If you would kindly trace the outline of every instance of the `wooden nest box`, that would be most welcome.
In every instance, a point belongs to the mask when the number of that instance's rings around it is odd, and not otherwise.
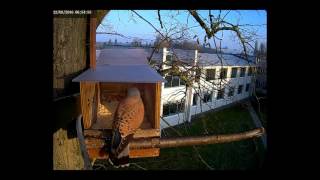
[[[90,159],[103,159],[108,158],[107,150],[111,142],[112,126],[115,112],[120,100],[126,97],[127,89],[131,87],[135,87],[139,89],[145,108],[145,114],[143,123],[138,131],[134,135],[134,139],[143,138],[160,138],[160,106],[161,86],[163,81],[166,80],[148,65],[144,64],[142,65],[102,65],[87,70],[74,79],[72,80],[75,82],[80,82],[80,90],[83,130],[86,146]],[[159,156],[160,150],[159,148],[151,148],[147,149],[130,149],[129,158],[152,157]],[[104,139],[105,144],[101,144],[101,139]]]

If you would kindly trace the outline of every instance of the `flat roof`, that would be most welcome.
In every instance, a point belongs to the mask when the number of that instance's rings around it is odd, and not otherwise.
[[[246,66],[253,65],[255,64],[254,59],[255,58],[249,57],[249,61],[231,54],[215,54],[203,53],[199,53],[199,59],[198,61],[199,65],[208,66],[222,66],[220,65],[227,66]]]
[[[150,57],[152,50],[151,48],[112,48],[108,49],[104,49],[97,52],[97,65],[110,64],[118,65],[139,64],[148,64],[148,58]],[[255,64],[254,57],[249,56],[249,61],[242,58],[238,56],[231,54],[224,54],[198,53],[198,61],[199,65],[206,66],[246,66]],[[168,49],[170,53],[174,53],[182,61],[188,63],[192,63],[195,56],[195,50],[170,49]],[[161,64],[163,55],[161,49],[160,51],[153,54],[152,59]]]
[[[98,66],[94,69],[90,68],[72,80],[72,82],[90,81],[97,82],[108,82],[131,83],[152,83],[165,82],[165,78],[164,80],[163,77],[147,64],[123,65],[109,65],[107,64]]]
[[[151,48],[112,48],[108,49],[103,49],[98,51],[97,56],[97,65],[111,64],[114,65],[135,65],[140,64],[138,65],[144,64],[148,64],[148,58],[151,56],[152,50]],[[153,55],[152,59],[157,59],[161,60],[162,58],[162,53],[157,53],[156,51]]]

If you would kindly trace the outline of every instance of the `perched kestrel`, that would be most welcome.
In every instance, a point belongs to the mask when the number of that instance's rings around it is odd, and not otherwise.
[[[127,97],[120,102],[115,113],[113,124],[113,129],[110,155],[109,162],[113,165],[117,167],[120,165],[122,167],[129,166],[129,142],[133,139],[133,135],[143,122],[144,116],[144,107],[143,102],[141,98],[139,90],[136,88],[129,88],[127,92]]]

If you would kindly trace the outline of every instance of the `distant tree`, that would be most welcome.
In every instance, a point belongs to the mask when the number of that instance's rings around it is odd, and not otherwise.
[[[106,42],[104,42],[102,48],[106,48],[108,46]]]
[[[258,41],[255,42],[254,55],[257,56],[259,55],[259,46]]]
[[[134,38],[131,43],[132,46],[135,47],[141,47],[141,43],[142,43],[140,39],[138,38]]]
[[[166,38],[168,39],[164,39],[161,35],[158,34],[156,37],[155,41],[154,42],[154,46],[158,46],[158,48],[169,47],[170,45],[170,39]]]
[[[263,55],[266,53],[266,47],[264,43],[261,43],[260,46],[260,54]]]

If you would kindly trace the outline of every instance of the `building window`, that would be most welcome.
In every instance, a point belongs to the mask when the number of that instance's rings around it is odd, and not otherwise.
[[[184,80],[180,79],[180,86],[184,86],[186,84]]]
[[[253,69],[254,68],[250,67],[248,69],[248,76],[251,76],[253,71]]]
[[[262,73],[262,71],[261,67],[257,67],[257,72],[258,74]]]
[[[180,80],[179,77],[175,76],[173,76],[172,79],[172,87],[175,87],[180,86],[180,82],[178,81]]]
[[[210,92],[206,92],[208,93],[204,94],[203,102],[205,103],[210,102],[212,102],[212,93]]]
[[[244,67],[240,69],[240,77],[244,77],[245,75],[246,67],[245,69]]]
[[[246,87],[245,91],[248,92],[250,87],[250,86],[249,82],[247,85],[246,83]]]
[[[218,90],[217,95],[217,99],[221,99],[224,98],[224,94],[225,88],[221,88],[223,89]]]
[[[220,70],[220,79],[225,79],[226,78],[228,69],[227,68],[223,68],[221,69]]]
[[[167,75],[165,78],[167,82],[166,81],[164,87],[167,88],[168,87],[172,87],[172,76],[171,75]]]
[[[242,93],[243,85],[239,85],[238,88],[238,94],[241,94]]]
[[[184,101],[181,101],[177,102],[177,105],[178,113],[180,113],[184,112],[185,102]]]
[[[214,80],[215,78],[215,69],[207,69],[206,72],[206,81]]]
[[[198,68],[196,70],[195,82],[200,82],[201,74],[201,70],[202,69]]]
[[[191,105],[196,106],[197,105],[198,97],[199,96],[195,93],[193,96],[193,104]]]
[[[232,68],[231,78],[236,78],[237,76],[237,74],[238,68]]]
[[[163,116],[168,116],[170,114],[169,105],[170,104],[164,104],[163,107]]]
[[[166,82],[164,87],[166,88],[171,87],[176,87],[185,85],[185,82],[182,80],[177,76],[168,75],[164,78],[168,81]]]
[[[170,55],[166,55],[166,61],[168,65],[172,65],[172,55],[168,54]]]
[[[171,102],[163,105],[163,116],[168,116],[176,114],[183,112],[184,112],[184,101],[180,101],[173,103]]]
[[[231,87],[229,88],[228,97],[230,97],[234,95],[234,93],[235,87]]]

